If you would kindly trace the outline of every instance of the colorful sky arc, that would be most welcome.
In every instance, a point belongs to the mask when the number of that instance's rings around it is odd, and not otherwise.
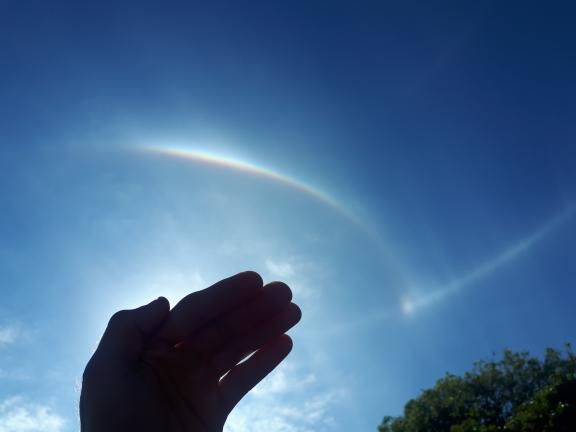
[[[406,286],[406,272],[408,268],[401,260],[395,251],[393,244],[384,234],[380,228],[375,226],[370,220],[359,216],[346,206],[327,193],[302,181],[267,168],[235,158],[226,157],[212,152],[194,150],[188,147],[179,145],[162,145],[140,146],[136,148],[150,154],[215,166],[246,173],[279,183],[285,186],[302,193],[332,209],[358,230],[359,234],[363,235],[374,248],[389,276],[393,273],[398,282],[397,286],[392,285],[391,289],[395,289],[400,296],[400,286]]]
[[[200,151],[178,146],[150,145],[142,147],[145,152],[162,156],[192,161],[198,163],[216,166],[246,173],[269,180],[277,182],[302,193],[331,208],[336,211],[350,222],[366,231],[368,229],[365,223],[358,218],[351,210],[344,206],[333,197],[315,187],[309,185],[304,182],[291,177],[263,167],[234,158],[225,157],[214,153],[204,151]]]
[[[404,314],[411,315],[418,309],[430,306],[449,295],[462,290],[487,277],[518,258],[522,255],[528,253],[538,244],[563,224],[567,222],[574,216],[576,209],[573,205],[568,205],[564,210],[550,219],[539,228],[517,242],[501,251],[490,259],[482,263],[463,276],[452,281],[442,288],[433,291],[427,294],[413,295],[405,296],[402,300],[401,307]]]
[[[395,319],[403,315],[407,317],[412,316],[419,311],[439,303],[451,295],[466,289],[472,288],[477,283],[486,278],[530,252],[550,235],[562,226],[572,220],[576,214],[576,205],[568,204],[565,208],[534,231],[510,246],[501,250],[497,254],[476,266],[472,270],[460,277],[455,279],[441,287],[429,290],[425,293],[414,290],[401,296],[400,307],[388,307],[339,326],[335,326],[325,333],[338,335],[346,332],[356,331],[380,324],[388,319]]]
[[[382,246],[385,242],[361,220],[348,209],[328,194],[297,179],[254,164],[237,159],[226,157],[209,152],[193,150],[188,148],[177,146],[158,146],[143,146],[144,151],[152,154],[186,160],[221,167],[246,173],[280,183],[295,190],[299,191],[333,209],[362,230],[372,234],[372,239],[380,245],[381,253],[394,263],[399,264],[387,246]],[[415,291],[401,296],[400,310],[405,315],[412,315],[417,310],[431,306],[451,294],[467,288],[528,252],[553,231],[573,216],[576,211],[575,206],[569,206],[564,210],[549,220],[539,228],[516,243],[501,251],[493,257],[480,264],[465,275],[450,282],[441,288],[422,293]],[[385,310],[375,316],[367,317],[359,321],[373,323],[397,314],[398,309]]]

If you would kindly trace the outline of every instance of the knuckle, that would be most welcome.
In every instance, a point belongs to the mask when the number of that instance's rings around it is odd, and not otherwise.
[[[93,382],[99,375],[98,370],[98,363],[95,359],[95,354],[88,362],[83,372],[82,377],[82,381],[83,385],[89,384]]]
[[[120,310],[112,315],[107,326],[111,328],[120,327],[124,327],[130,324],[132,320],[130,311],[126,310]]]

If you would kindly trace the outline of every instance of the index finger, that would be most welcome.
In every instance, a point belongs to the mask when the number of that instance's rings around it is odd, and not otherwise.
[[[206,289],[192,293],[182,299],[171,311],[167,319],[158,332],[155,337],[173,346],[182,341],[190,334],[209,321],[227,312],[260,293],[263,287],[263,281],[258,273],[251,271],[246,271],[220,281]]]

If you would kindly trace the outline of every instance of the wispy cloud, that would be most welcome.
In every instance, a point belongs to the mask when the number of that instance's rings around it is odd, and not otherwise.
[[[32,376],[22,369],[8,370],[0,368],[0,381],[28,381],[32,379]]]
[[[268,272],[272,277],[277,277],[284,278],[293,276],[295,272],[294,263],[289,261],[277,261],[268,259],[265,261],[265,265]]]
[[[298,372],[292,363],[288,363],[281,368],[280,368],[274,373],[270,375],[256,387],[252,390],[251,395],[257,398],[268,397],[285,392],[293,392],[301,390],[306,390],[318,380],[313,373],[303,374]],[[297,376],[296,380],[292,375],[293,371]]]
[[[226,432],[242,432],[248,430],[260,430],[270,432],[316,432],[334,429],[335,420],[331,413],[343,397],[343,391],[328,390],[319,394],[303,395],[301,401],[285,401],[280,398],[251,400],[237,408],[230,416],[224,430]]]
[[[15,325],[7,325],[5,326],[0,326],[0,345],[6,345],[14,343],[18,339],[20,332],[20,328]]]
[[[13,397],[0,401],[0,432],[60,432],[64,430],[65,420],[64,418],[54,413],[51,408],[40,404],[31,403],[20,397]]]
[[[322,386],[315,375],[301,371],[292,363],[287,363],[271,374],[251,392],[247,399],[242,401],[236,409],[230,416],[224,430],[228,432],[239,432],[249,430],[264,430],[268,432],[315,432],[333,429],[334,419],[332,413],[338,403],[342,402],[345,397],[345,392],[342,388],[335,386]]]
[[[310,275],[317,275],[315,279],[318,279],[318,275],[324,274],[324,270],[319,263],[301,256],[295,256],[291,256],[277,257],[264,259],[264,270],[262,274],[265,280],[283,280],[289,284],[295,296],[301,301],[305,299],[309,299],[320,294],[316,281],[311,279]]]

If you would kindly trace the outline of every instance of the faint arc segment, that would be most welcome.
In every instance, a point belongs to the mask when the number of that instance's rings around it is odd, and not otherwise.
[[[326,193],[286,175],[236,159],[228,158],[211,153],[176,147],[162,146],[147,146],[143,149],[148,153],[169,157],[188,160],[200,163],[227,168],[229,169],[243,172],[277,182],[303,193],[326,205],[335,210],[356,225],[366,229],[364,225],[352,212]]]

